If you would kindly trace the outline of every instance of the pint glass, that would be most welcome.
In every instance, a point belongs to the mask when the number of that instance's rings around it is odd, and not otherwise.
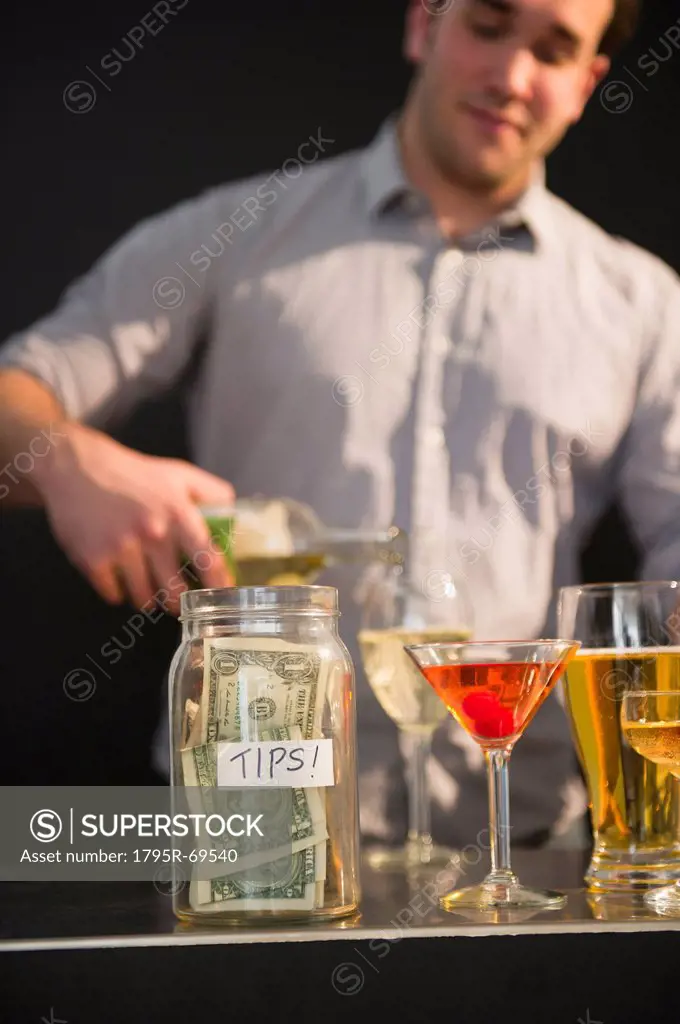
[[[594,844],[585,882],[591,891],[644,890],[680,879],[680,781],[666,769],[641,757],[628,745],[619,723],[623,693],[636,689],[680,690],[680,581],[664,581],[583,585],[561,588],[558,603],[559,636],[581,641],[581,649],[569,665],[561,685],[574,740],[587,786]]]

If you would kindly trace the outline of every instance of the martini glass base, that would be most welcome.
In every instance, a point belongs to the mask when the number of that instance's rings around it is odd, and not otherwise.
[[[367,850],[365,857],[366,862],[374,871],[398,872],[425,871],[439,871],[449,865],[456,856],[456,851],[433,844],[425,848],[414,847],[408,845],[398,848],[376,848]]]
[[[533,889],[522,885],[516,880],[508,883],[490,881],[449,892],[440,898],[440,905],[444,910],[453,911],[463,907],[479,910],[520,909],[550,910],[563,908],[567,902],[567,896],[557,891]]]
[[[662,914],[672,916],[680,916],[680,883],[676,882],[675,884],[663,888],[650,891],[644,895],[643,900],[646,906]]]

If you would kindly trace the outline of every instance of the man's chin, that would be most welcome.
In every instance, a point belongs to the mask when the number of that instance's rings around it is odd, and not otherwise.
[[[496,188],[509,178],[508,171],[496,162],[488,161],[470,161],[461,164],[457,169],[455,176],[459,183],[470,189],[484,191]]]
[[[518,157],[513,158],[509,154],[486,150],[463,155],[459,154],[454,176],[470,188],[489,189],[496,188],[511,180],[516,174],[521,161]]]

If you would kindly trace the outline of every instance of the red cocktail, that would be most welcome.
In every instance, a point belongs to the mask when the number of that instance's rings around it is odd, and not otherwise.
[[[545,699],[557,678],[555,662],[534,663],[521,661],[509,661],[501,663],[481,661],[467,664],[435,665],[421,667],[421,672],[454,717],[482,747],[502,747],[516,740]]]
[[[540,640],[533,642],[474,642],[417,644],[405,645],[405,649],[452,715],[483,750],[488,767],[491,853],[491,870],[482,883],[447,893],[440,901],[445,909],[454,911],[460,907],[472,907],[476,909],[529,908],[549,909],[563,906],[567,898],[560,892],[530,889],[520,884],[510,865],[508,763],[513,747],[580,646],[578,642],[559,640]]]

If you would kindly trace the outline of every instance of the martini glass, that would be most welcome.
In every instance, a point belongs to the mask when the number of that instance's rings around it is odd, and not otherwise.
[[[624,692],[621,707],[621,726],[626,740],[639,755],[667,770],[670,776],[680,779],[680,690],[649,690],[641,689]],[[643,897],[644,903],[650,908],[670,916],[680,915],[680,880],[670,885],[649,891]]]
[[[559,892],[529,888],[521,884],[511,868],[508,772],[508,763],[515,744],[550,692],[581,644],[573,641],[543,639],[530,642],[449,642],[405,645],[405,649],[455,719],[483,750],[488,769],[489,789],[491,869],[481,884],[452,890],[440,898],[443,909],[455,911],[461,906],[490,911],[499,908],[560,908],[566,903],[566,896]]]

